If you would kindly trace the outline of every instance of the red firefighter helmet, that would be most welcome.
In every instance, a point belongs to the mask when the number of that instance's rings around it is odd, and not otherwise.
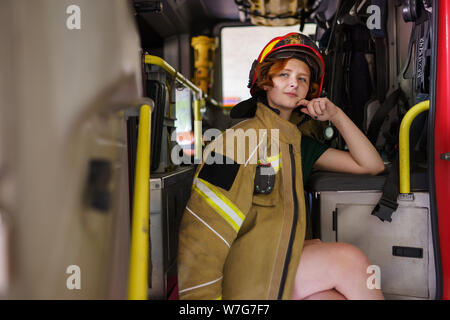
[[[311,82],[319,85],[318,96],[322,89],[325,66],[323,58],[319,52],[319,49],[311,38],[301,33],[294,32],[272,39],[264,48],[259,55],[258,59],[254,61],[249,76],[249,82],[248,86],[253,97],[255,90],[255,85],[258,73],[259,65],[267,59],[272,58],[278,59],[295,58],[305,62],[309,66],[311,73]]]

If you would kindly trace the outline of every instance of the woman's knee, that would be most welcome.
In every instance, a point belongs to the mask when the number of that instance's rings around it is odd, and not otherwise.
[[[335,246],[333,252],[336,263],[337,268],[340,273],[350,273],[359,272],[366,273],[367,268],[370,264],[370,263],[366,255],[357,247],[353,245],[346,243],[339,242],[334,244]]]
[[[344,243],[336,243],[337,269],[336,267],[333,274],[336,287],[335,285],[336,290],[343,294],[347,299],[384,299],[381,290],[370,290],[367,285],[367,280],[369,276],[367,269],[370,264],[369,260],[365,254],[358,248],[352,245]]]

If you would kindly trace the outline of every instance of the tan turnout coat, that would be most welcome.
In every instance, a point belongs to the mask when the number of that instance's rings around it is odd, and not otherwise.
[[[179,293],[181,299],[290,299],[297,269],[304,242],[306,222],[300,151],[301,133],[295,125],[283,119],[259,102],[255,116],[238,124],[225,132],[208,145],[204,154],[217,157],[223,155],[228,158],[228,164],[205,164],[205,159],[198,169],[194,181],[191,195],[181,221],[179,236],[178,263]],[[275,175],[274,189],[268,194],[254,194],[254,179],[258,163],[273,168]],[[235,138],[250,137],[252,132],[251,128],[258,132],[256,144],[230,143]]]

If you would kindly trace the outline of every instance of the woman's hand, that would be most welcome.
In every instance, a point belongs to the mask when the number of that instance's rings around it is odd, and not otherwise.
[[[339,108],[327,98],[316,98],[309,101],[305,99],[300,100],[297,104],[297,106],[305,106],[300,110],[306,114],[317,120],[324,121],[328,120],[332,121],[335,115],[337,115]]]

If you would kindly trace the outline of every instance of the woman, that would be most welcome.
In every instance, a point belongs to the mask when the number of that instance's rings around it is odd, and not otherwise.
[[[384,165],[374,147],[346,115],[328,99],[318,97],[323,81],[324,63],[313,41],[301,33],[291,33],[270,41],[252,66],[249,84],[252,98],[235,106],[231,115],[238,118],[249,117],[224,133],[208,146],[206,162],[199,167],[194,181],[193,190],[181,222],[178,261],[180,298],[187,299],[383,299],[381,290],[367,288],[367,268],[370,264],[362,252],[354,246],[341,243],[321,243],[319,239],[305,242],[305,205],[303,193],[303,180],[312,167],[323,170],[356,173],[377,174],[384,170]],[[299,110],[304,113],[321,121],[331,121],[346,141],[349,152],[328,148],[309,138],[302,136],[296,125],[290,121],[293,110]],[[254,132],[258,132],[256,147],[249,142]],[[237,139],[247,143],[232,143]]]

